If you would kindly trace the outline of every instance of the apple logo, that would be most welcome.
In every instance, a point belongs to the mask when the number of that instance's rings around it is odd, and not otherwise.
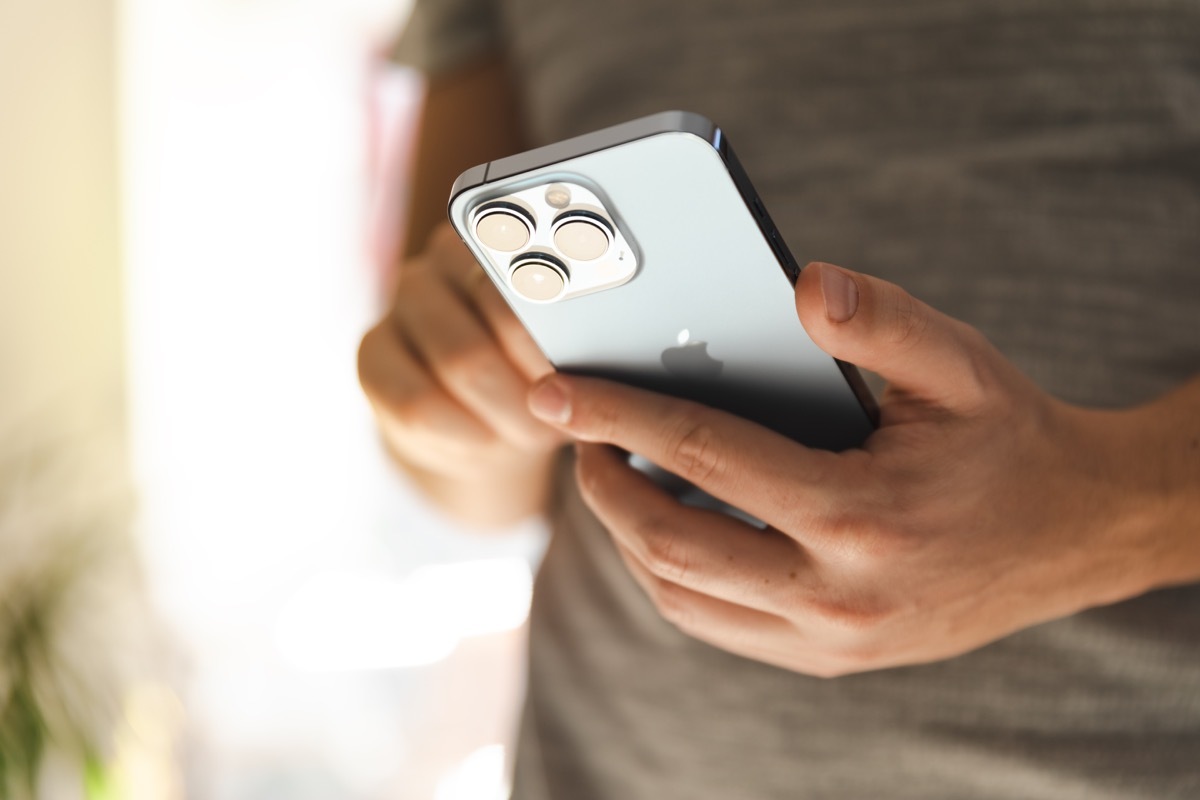
[[[707,343],[703,341],[690,341],[690,331],[684,328],[677,336],[678,346],[665,349],[661,355],[661,361],[668,372],[683,377],[708,378],[716,377],[722,370],[723,362],[712,357],[707,351]]]

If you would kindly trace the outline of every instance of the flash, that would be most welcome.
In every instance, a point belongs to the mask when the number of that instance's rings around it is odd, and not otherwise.
[[[561,184],[555,184],[548,187],[545,193],[545,202],[550,206],[556,209],[560,209],[565,208],[570,202],[571,196],[569,189],[565,186]]]

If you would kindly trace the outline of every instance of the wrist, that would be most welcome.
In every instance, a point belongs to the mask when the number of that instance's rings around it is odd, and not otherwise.
[[[1081,411],[1085,436],[1093,445],[1094,462],[1087,468],[1100,478],[1093,508],[1098,513],[1100,546],[1108,545],[1115,558],[1112,568],[1120,573],[1108,602],[1124,599],[1156,589],[1200,580],[1200,380],[1196,380],[1146,405],[1119,411]]]

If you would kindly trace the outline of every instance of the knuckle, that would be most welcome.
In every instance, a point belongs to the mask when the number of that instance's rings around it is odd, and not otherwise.
[[[890,616],[881,605],[859,598],[829,597],[811,598],[807,605],[807,613],[827,629],[835,632],[840,636],[849,636],[852,642],[841,649],[843,653],[856,653],[864,648],[863,642],[866,636],[878,630]]]
[[[891,293],[891,306],[892,324],[889,337],[890,343],[903,350],[909,350],[917,346],[926,335],[930,322],[926,307],[908,293],[900,290],[896,290]]]
[[[579,456],[574,459],[574,467],[576,484],[583,499],[590,505],[600,499],[599,482],[594,460],[587,452],[581,451]]]
[[[885,565],[900,555],[907,547],[909,539],[900,526],[887,515],[856,510],[843,512],[827,520],[824,526],[827,532],[828,555],[839,562],[867,570],[879,565]]]
[[[400,431],[426,431],[436,427],[436,421],[442,416],[439,397],[431,392],[395,395],[383,406],[394,427]]]
[[[526,415],[526,424],[517,427],[513,435],[516,444],[529,452],[552,452],[561,446],[564,442],[564,437],[560,432]]]
[[[905,558],[922,546],[924,525],[929,513],[923,512],[928,503],[928,493],[911,491],[911,479],[906,475],[888,471],[887,475],[879,474],[874,482],[876,489],[850,506],[827,511],[820,524],[828,551],[827,556],[864,572],[877,572],[895,564],[896,559]]]
[[[436,371],[441,379],[447,384],[461,389],[472,390],[478,393],[488,393],[492,389],[496,360],[495,355],[490,348],[483,346],[477,341],[462,340],[449,343],[435,366]]]
[[[961,400],[967,408],[981,408],[1004,403],[1011,394],[1001,390],[1002,376],[999,366],[1002,362],[991,343],[982,332],[970,325],[956,321],[958,338],[962,345],[963,366],[959,388]]]
[[[725,458],[717,444],[717,436],[712,426],[707,423],[700,414],[693,412],[681,419],[676,425],[670,436],[668,450],[672,471],[688,481],[699,484],[724,473],[726,468]]]
[[[358,379],[365,396],[376,411],[395,421],[406,416],[408,407],[422,394],[421,381],[415,380],[410,368],[395,354],[396,343],[393,339],[394,335],[385,321],[367,332],[360,343],[357,358]]]
[[[690,567],[688,555],[682,541],[682,536],[676,527],[662,518],[655,517],[641,521],[633,532],[642,545],[646,568],[655,576],[664,580],[678,583],[688,575]]]
[[[614,434],[620,429],[621,423],[618,413],[611,404],[595,400],[586,393],[580,393],[572,396],[571,416],[570,425],[572,429],[580,432],[580,438],[586,441],[613,442],[616,438]]]
[[[887,662],[887,657],[890,651],[873,639],[864,639],[841,647],[834,656],[832,665],[842,676],[878,668]]]
[[[359,344],[356,358],[357,372],[360,385],[366,395],[370,398],[374,398],[380,393],[383,376],[383,372],[379,366],[379,356],[384,344],[381,338],[388,335],[384,328],[383,324],[378,324],[366,332]]]
[[[895,519],[886,519],[878,515],[872,515],[862,524],[859,540],[859,551],[866,564],[885,566],[909,555],[920,546],[921,540],[906,524],[901,518],[902,514],[897,514]]]

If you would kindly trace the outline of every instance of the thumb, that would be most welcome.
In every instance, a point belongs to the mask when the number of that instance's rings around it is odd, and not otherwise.
[[[812,263],[802,270],[796,286],[796,303],[800,321],[814,342],[829,355],[877,373],[896,389],[955,410],[968,410],[985,400],[981,369],[996,353],[977,330],[929,307],[892,283],[823,263]]]

